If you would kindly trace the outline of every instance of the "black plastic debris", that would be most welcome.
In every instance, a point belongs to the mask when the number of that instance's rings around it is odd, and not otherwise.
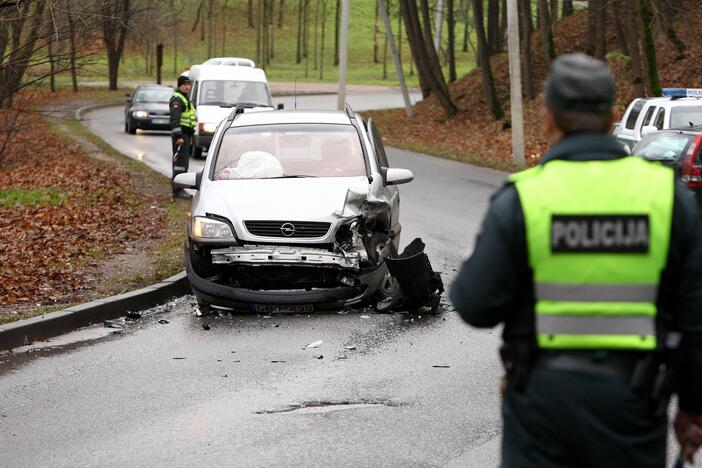
[[[203,330],[207,330],[206,331],[211,329],[210,325],[206,323],[203,323],[202,326]]]
[[[160,319],[162,320],[158,320],[158,323],[163,325],[168,324],[169,324],[169,321],[165,319]]]
[[[142,317],[141,313],[137,312],[128,312],[126,315],[126,320],[130,320],[133,321],[141,319]]]
[[[421,238],[416,238],[396,257],[385,256],[384,259],[390,273],[398,283],[401,293],[393,296],[387,300],[378,304],[378,311],[389,310],[399,306],[407,309],[414,310],[427,306],[433,313],[438,308],[444,288],[440,273],[434,272],[428,257],[424,252],[425,246]]]
[[[120,321],[112,320],[104,320],[103,322],[105,327],[107,328],[111,328],[122,329],[126,326]]]

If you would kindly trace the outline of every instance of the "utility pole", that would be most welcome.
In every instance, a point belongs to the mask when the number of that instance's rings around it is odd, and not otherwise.
[[[392,56],[403,97],[407,117],[411,118],[413,114],[410,100],[404,77],[404,75],[397,47],[392,33],[391,26],[386,7],[385,0],[378,0],[380,9],[382,13],[387,40],[390,47]]]
[[[510,89],[511,123],[512,137],[513,161],[518,167],[526,167],[525,155],[523,113],[520,60],[519,27],[519,21],[517,5],[517,0],[507,0],[508,32],[508,42]]]
[[[444,0],[437,0],[436,8],[435,13],[435,25],[434,46],[438,56],[440,52],[442,33],[443,20],[444,6]]]
[[[338,89],[338,97],[337,106],[338,110],[345,110],[346,90],[347,67],[348,55],[348,39],[350,7],[350,0],[341,0],[342,11],[341,12],[341,26],[339,32],[339,66]]]

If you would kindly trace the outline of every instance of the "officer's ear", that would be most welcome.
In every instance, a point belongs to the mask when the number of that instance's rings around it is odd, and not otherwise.
[[[542,112],[544,124],[545,135],[550,144],[552,144],[562,139],[564,135],[562,131],[556,123],[554,114],[547,106],[543,106],[543,110]]]

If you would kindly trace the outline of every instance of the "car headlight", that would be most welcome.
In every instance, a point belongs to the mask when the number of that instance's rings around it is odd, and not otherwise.
[[[192,221],[192,232],[194,237],[204,239],[233,239],[234,236],[230,227],[227,223],[210,218],[200,217],[194,217]]]
[[[199,126],[200,133],[213,133],[215,132],[217,128],[217,124],[213,123],[200,123]]]
[[[134,117],[139,118],[144,118],[148,117],[148,112],[143,110],[138,110],[140,111],[136,111],[133,113]]]

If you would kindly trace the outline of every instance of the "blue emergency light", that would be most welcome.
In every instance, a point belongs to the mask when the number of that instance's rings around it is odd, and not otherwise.
[[[702,89],[696,88],[663,88],[662,95],[673,98],[673,99],[689,97],[696,98],[702,98]]]

